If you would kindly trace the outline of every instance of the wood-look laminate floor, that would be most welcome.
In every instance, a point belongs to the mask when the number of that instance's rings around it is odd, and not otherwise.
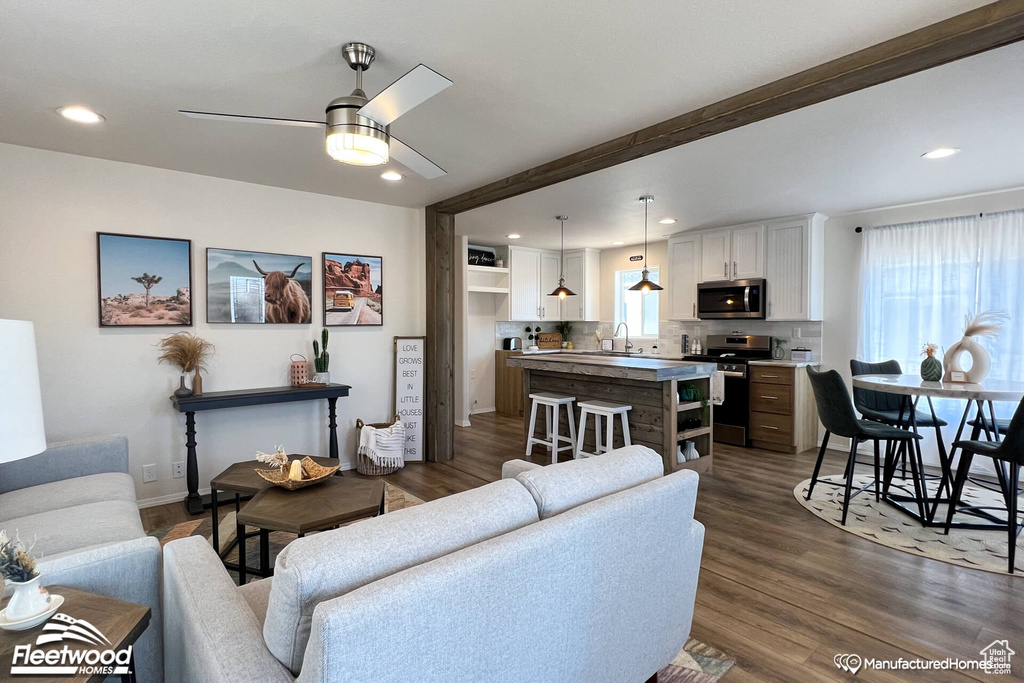
[[[792,488],[811,474],[815,453],[788,455],[715,444],[715,473],[701,478],[695,516],[707,529],[692,636],[728,653],[738,663],[722,680],[727,683],[755,680],[788,681],[851,680],[882,681],[988,680],[986,673],[924,672],[862,670],[855,678],[838,670],[832,658],[840,652],[884,660],[909,659],[979,658],[979,651],[995,639],[1006,639],[1019,654],[1013,663],[1017,679],[1024,678],[1024,578],[993,575],[891,550],[835,528],[804,510],[793,498]],[[523,457],[523,431],[520,420],[490,413],[472,416],[472,428],[456,428],[456,459],[446,463],[412,464],[385,479],[427,501],[498,480],[503,461]],[[147,529],[190,519],[181,503],[142,510]],[[823,474],[840,473],[844,456],[834,451],[823,468]],[[542,449],[535,449],[533,460],[547,465],[551,457]]]

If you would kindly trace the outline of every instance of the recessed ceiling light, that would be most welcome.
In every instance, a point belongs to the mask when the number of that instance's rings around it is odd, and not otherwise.
[[[624,242],[622,241],[613,241],[611,244],[614,246],[620,246],[624,245]]]
[[[58,110],[61,115],[70,120],[80,123],[98,123],[104,120],[104,117],[86,108],[78,106],[67,106]]]
[[[509,239],[518,239],[522,236],[521,235],[516,233],[511,233],[513,234],[508,234],[507,237]]]
[[[672,218],[664,218],[659,221],[660,224],[664,224],[667,225],[676,223],[676,219]]]
[[[948,147],[941,147],[922,154],[922,157],[928,159],[940,159],[950,157],[962,151],[958,148]]]
[[[382,179],[393,182],[402,180],[403,178],[402,174],[394,171],[386,171],[380,174],[380,176]]]

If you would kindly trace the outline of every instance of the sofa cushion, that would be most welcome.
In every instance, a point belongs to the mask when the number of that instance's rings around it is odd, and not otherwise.
[[[272,577],[250,582],[242,586],[237,589],[249,607],[253,612],[261,627],[262,628],[265,623],[272,581]]]
[[[502,463],[501,479],[514,479],[523,472],[544,467],[537,463],[530,462],[520,459],[515,459]]]
[[[26,543],[33,544],[32,554],[40,561],[52,555],[82,548],[141,538],[145,536],[137,506],[134,502],[120,501],[102,501],[5,520],[0,524],[10,536],[18,535]]]
[[[116,472],[111,472],[52,482],[0,494],[0,521],[91,503],[105,501],[122,501],[136,503],[134,480],[130,474]]]
[[[124,436],[117,437],[81,439],[49,444],[46,451],[34,456],[0,464],[0,493],[26,488],[59,480],[72,479],[99,473],[112,472],[128,473],[128,442]]]
[[[661,477],[664,469],[662,457],[646,446],[634,445],[607,452],[599,456],[569,461],[522,472],[516,478],[534,496],[541,520],[580,505]]]
[[[267,648],[296,675],[300,672],[315,608],[319,603],[345,594],[387,576],[538,521],[537,508],[531,496],[516,480],[504,480],[418,506],[407,508],[341,528],[298,539],[287,546],[277,557],[263,632]]]

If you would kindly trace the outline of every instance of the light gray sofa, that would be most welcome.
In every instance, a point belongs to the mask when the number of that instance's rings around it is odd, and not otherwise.
[[[636,445],[594,458],[541,467],[519,462],[508,464],[503,481],[292,542],[278,556],[274,577],[236,588],[209,544],[195,537],[169,542],[164,551],[165,677],[168,681],[213,682],[450,683],[486,681],[524,683],[642,683],[667,664],[683,649],[691,623],[705,529],[692,518],[699,476],[689,470],[664,477],[661,456]]]
[[[160,600],[160,546],[158,540],[146,536],[139,516],[133,479],[128,472],[128,443],[124,437],[56,443],[39,455],[0,465],[0,525],[12,538],[16,533],[25,543],[35,543],[32,550],[44,586],[63,585],[152,607],[150,625],[135,646],[135,656],[138,680],[145,683],[162,681],[162,618]]]

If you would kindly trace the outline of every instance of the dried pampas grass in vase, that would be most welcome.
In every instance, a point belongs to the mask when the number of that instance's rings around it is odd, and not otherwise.
[[[175,396],[189,395],[178,392],[186,391],[184,384],[184,375],[194,371],[191,395],[202,395],[202,379],[200,371],[206,368],[206,360],[216,351],[213,344],[190,333],[180,332],[162,339],[158,344],[162,352],[159,358],[159,362],[167,362],[180,368],[183,373],[179,389],[175,392]]]

